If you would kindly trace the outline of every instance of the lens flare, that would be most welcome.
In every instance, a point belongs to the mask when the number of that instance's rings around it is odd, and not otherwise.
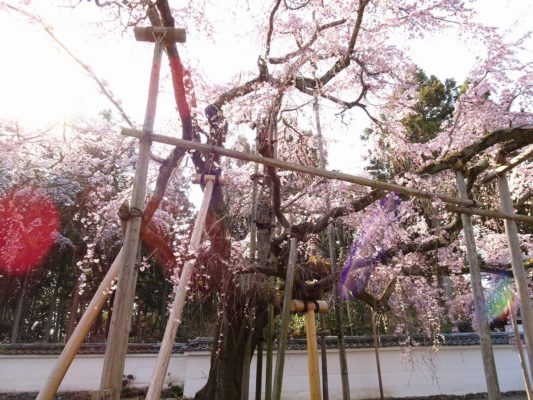
[[[59,216],[53,201],[49,198],[43,190],[30,188],[14,188],[4,198],[0,199],[0,270],[11,275],[23,275],[29,272],[40,264],[51,249],[59,227]]]
[[[362,225],[361,232],[358,239],[354,242],[348,259],[342,271],[340,282],[340,292],[347,298],[351,296],[356,298],[366,286],[372,273],[383,258],[384,251],[380,249],[384,231],[389,226],[384,222],[391,222],[389,218],[396,219],[397,213],[397,208],[400,203],[399,195],[392,193],[380,201],[378,211],[367,217]],[[386,221],[377,221],[381,218]]]
[[[492,291],[487,295],[487,312],[489,320],[499,320],[507,318],[509,310],[509,304],[513,305],[516,299],[512,287],[511,280],[507,277],[498,281]]]

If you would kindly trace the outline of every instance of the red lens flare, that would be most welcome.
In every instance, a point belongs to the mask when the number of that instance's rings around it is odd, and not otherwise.
[[[59,216],[54,203],[43,190],[30,188],[14,188],[5,197],[0,199],[0,271],[13,275],[24,275],[39,265],[49,252],[52,246],[59,227]]]

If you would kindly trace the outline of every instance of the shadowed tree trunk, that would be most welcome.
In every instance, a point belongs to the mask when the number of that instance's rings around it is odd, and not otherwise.
[[[28,272],[24,277],[21,289],[18,295],[16,309],[14,316],[13,325],[11,333],[11,343],[17,343],[19,338],[22,321],[24,302],[28,284],[31,272]]]

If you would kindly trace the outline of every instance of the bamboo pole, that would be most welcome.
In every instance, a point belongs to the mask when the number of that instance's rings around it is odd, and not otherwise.
[[[95,293],[95,294],[62,351],[60,356],[54,366],[43,387],[36,398],[38,400],[49,400],[53,399],[69,367],[102,308],[111,290],[122,264],[122,259],[123,249],[121,249]]]
[[[265,382],[265,400],[271,400],[272,396],[272,389],[273,351],[273,328],[274,308],[274,304],[268,304],[268,314],[267,335],[266,339],[267,343],[267,357],[266,361]]]
[[[131,322],[131,311],[133,306],[137,276],[137,261],[139,253],[140,233],[142,221],[142,215],[139,211],[128,223],[124,240],[124,248],[123,265],[119,274],[116,294],[113,306],[113,311],[106,349],[100,388],[102,392],[110,391],[113,400],[119,400],[121,389]],[[137,162],[135,179],[132,191],[132,198],[130,204],[131,209],[136,211],[144,209],[144,203],[151,142],[148,134],[140,143],[139,154]],[[156,110],[163,44],[160,40],[155,43],[152,63],[148,96],[143,131],[148,133],[153,131]]]
[[[150,385],[146,396],[146,400],[158,400],[162,390],[172,351],[177,330],[181,322],[181,316],[184,305],[189,283],[194,269],[194,261],[188,260],[185,264],[181,273],[176,293],[168,320]],[[205,185],[203,198],[195,223],[191,237],[189,248],[189,252],[196,252],[199,247],[212,194],[214,186],[214,179],[208,179]]]
[[[382,190],[395,192],[410,196],[432,199],[436,198],[441,200],[446,203],[469,207],[470,208],[459,211],[462,213],[476,215],[482,213],[488,217],[506,219],[531,223],[533,222],[533,217],[517,214],[507,214],[496,211],[479,209],[474,207],[475,203],[473,200],[457,198],[433,192],[428,192],[395,184],[375,180],[353,175],[295,164],[271,158],[246,153],[228,149],[222,147],[195,142],[141,131],[132,129],[122,128],[122,135],[140,138],[148,135],[153,141],[188,149],[196,150],[207,153],[211,153],[232,158],[238,159],[242,161],[253,162],[278,168],[347,182]]]
[[[288,332],[289,327],[290,309],[295,270],[296,266],[297,248],[298,240],[292,236],[290,239],[290,248],[288,265],[286,274],[282,312],[281,313],[281,324],[279,336],[279,340],[274,378],[273,391],[273,400],[281,400],[281,393],[286,349]]]
[[[518,290],[518,295],[522,315],[526,348],[528,354],[530,371],[533,371],[533,310],[529,292],[527,276],[523,265],[517,226],[515,222],[506,220],[504,223],[511,259],[511,263],[515,282]],[[505,173],[498,176],[497,181],[501,205],[503,212],[514,212],[507,179]]]
[[[380,361],[379,352],[379,335],[377,327],[377,313],[372,308],[372,320],[373,338],[376,363],[378,380],[380,393],[380,399],[383,400],[384,396],[382,378]]]
[[[324,316],[321,312],[319,315],[320,321],[320,335],[321,357],[321,361],[322,383],[322,394],[323,400],[329,400],[329,385],[328,378],[327,357],[326,334],[326,326]]]
[[[495,363],[487,317],[478,256],[474,236],[473,228],[470,215],[461,214],[464,235],[470,269],[471,283],[473,293],[475,309],[475,319],[478,327],[485,375],[489,400],[500,400],[501,397]],[[462,171],[456,171],[456,181],[459,194],[462,199],[468,199],[468,195],[464,177]]]
[[[341,374],[341,380],[343,396],[343,400],[350,400],[350,389],[348,375],[348,370],[345,346],[344,333],[344,324],[342,312],[342,304],[338,286],[336,284],[333,291],[334,309],[336,322],[338,346],[339,350],[339,359]],[[317,132],[320,160],[320,166],[322,170],[326,171],[326,162],[320,117],[320,111],[317,93],[315,91],[314,101],[313,105],[315,114],[315,121]],[[335,241],[335,233],[333,220],[329,220],[327,229],[328,245],[332,272],[335,273],[338,271]],[[326,212],[330,212],[331,206],[329,189],[326,193]]]
[[[515,340],[517,348],[524,381],[528,400],[532,400],[532,389],[525,357],[522,346],[520,334],[518,329],[516,317],[510,300],[509,298],[508,302],[508,306],[511,318],[512,327]]]
[[[305,314],[305,323],[307,344],[308,358],[309,381],[310,387],[310,400],[321,400],[320,391],[320,380],[318,366],[318,355],[316,331],[315,312],[313,308],[309,308]]]

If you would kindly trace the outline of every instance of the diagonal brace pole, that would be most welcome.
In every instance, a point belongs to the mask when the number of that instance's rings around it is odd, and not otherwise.
[[[172,351],[177,330],[181,322],[181,317],[184,306],[189,283],[194,269],[194,261],[188,260],[185,264],[181,274],[170,314],[168,320],[150,385],[146,397],[147,400],[158,400],[162,391]],[[199,247],[212,194],[214,185],[214,179],[209,179],[206,183],[203,198],[192,233],[189,248],[189,252],[197,252]]]

